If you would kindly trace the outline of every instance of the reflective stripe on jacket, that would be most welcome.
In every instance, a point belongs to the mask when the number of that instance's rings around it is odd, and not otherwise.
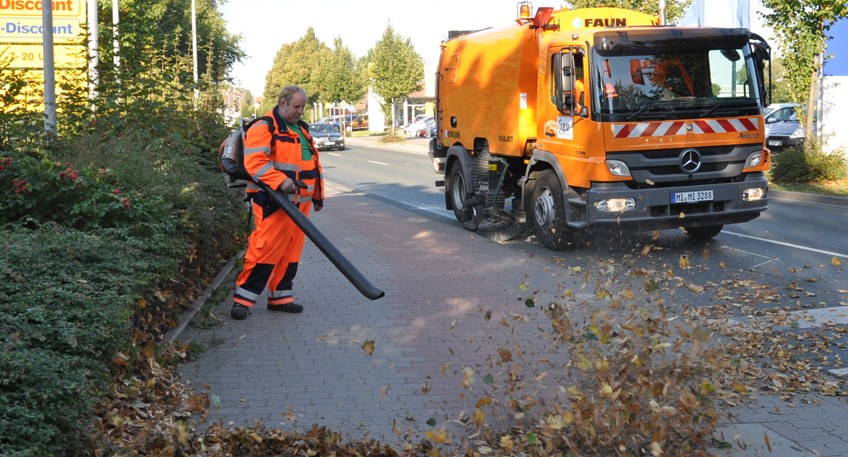
[[[323,185],[323,176],[318,154],[308,130],[308,124],[302,121],[297,122],[309,142],[309,148],[312,154],[312,160],[303,160],[299,134],[288,129],[275,107],[264,116],[274,120],[273,130],[269,130],[267,120],[256,121],[247,132],[244,141],[244,161],[246,170],[255,180],[259,180],[274,189],[278,188],[287,177],[294,181],[300,180],[307,185],[306,189],[297,188],[297,192],[288,196],[291,201],[298,203],[304,203],[308,201],[315,201],[321,204],[324,198]],[[249,183],[247,189],[250,194],[261,191],[255,183]]]

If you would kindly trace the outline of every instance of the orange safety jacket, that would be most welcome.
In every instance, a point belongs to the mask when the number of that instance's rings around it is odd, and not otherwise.
[[[299,134],[289,129],[275,107],[260,120],[256,121],[246,133],[244,143],[244,164],[247,171],[255,180],[259,180],[276,190],[288,177],[294,181],[301,180],[308,188],[297,188],[296,192],[287,195],[289,200],[297,204],[311,201],[322,206],[324,197],[323,176],[318,154],[308,130],[308,124],[302,121],[297,122],[308,141],[312,156],[312,160],[303,160]],[[254,197],[260,205],[272,208],[269,197],[253,182],[248,182],[247,189],[248,195]],[[269,216],[276,208],[274,207],[265,217]],[[271,120],[274,125],[268,125]]]

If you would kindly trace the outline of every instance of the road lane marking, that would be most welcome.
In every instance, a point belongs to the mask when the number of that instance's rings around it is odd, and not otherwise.
[[[383,165],[387,166],[390,164],[374,161],[369,160],[368,162],[371,163]]]
[[[771,256],[768,256],[746,251],[729,246],[723,246],[720,248],[729,250],[732,252],[739,252],[750,255],[767,259],[769,260],[750,267],[751,270],[758,267],[772,262],[779,261],[779,258]]]
[[[341,157],[341,155],[336,153],[326,153],[329,155],[340,157]]]
[[[818,253],[844,258],[848,257],[848,254],[838,253],[830,251],[821,250],[809,247],[783,242],[748,235],[727,231],[722,231],[723,234],[735,235],[736,236],[760,241],[784,246],[808,251]]]

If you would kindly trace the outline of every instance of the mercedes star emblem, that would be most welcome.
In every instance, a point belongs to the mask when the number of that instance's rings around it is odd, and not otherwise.
[[[687,174],[694,174],[700,169],[702,164],[701,159],[701,153],[695,149],[685,149],[680,155],[680,169]]]

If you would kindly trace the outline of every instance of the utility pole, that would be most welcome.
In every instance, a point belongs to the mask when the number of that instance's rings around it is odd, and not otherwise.
[[[44,102],[45,116],[44,126],[46,132],[54,138],[56,137],[57,129],[56,95],[55,92],[55,71],[53,47],[53,25],[52,2],[46,2],[47,4],[42,7],[43,43]]]
[[[97,96],[96,88],[99,83],[99,77],[97,67],[99,63],[99,40],[98,17],[98,7],[97,0],[88,0],[88,14],[89,48],[89,89],[90,87],[89,97],[93,98]]]
[[[197,45],[197,38],[196,15],[196,0],[192,0],[191,5],[192,11],[192,37],[193,59],[193,78],[195,86],[194,94],[195,108],[196,109],[197,102],[198,96],[198,90],[197,86],[198,82],[198,78]]]
[[[666,1],[664,0],[659,0],[659,13],[660,25],[664,25],[663,26],[667,25],[666,20]]]
[[[112,7],[113,31],[113,61],[116,68],[116,73],[120,66],[119,47],[119,32],[118,28],[119,22],[119,0],[113,0]]]

